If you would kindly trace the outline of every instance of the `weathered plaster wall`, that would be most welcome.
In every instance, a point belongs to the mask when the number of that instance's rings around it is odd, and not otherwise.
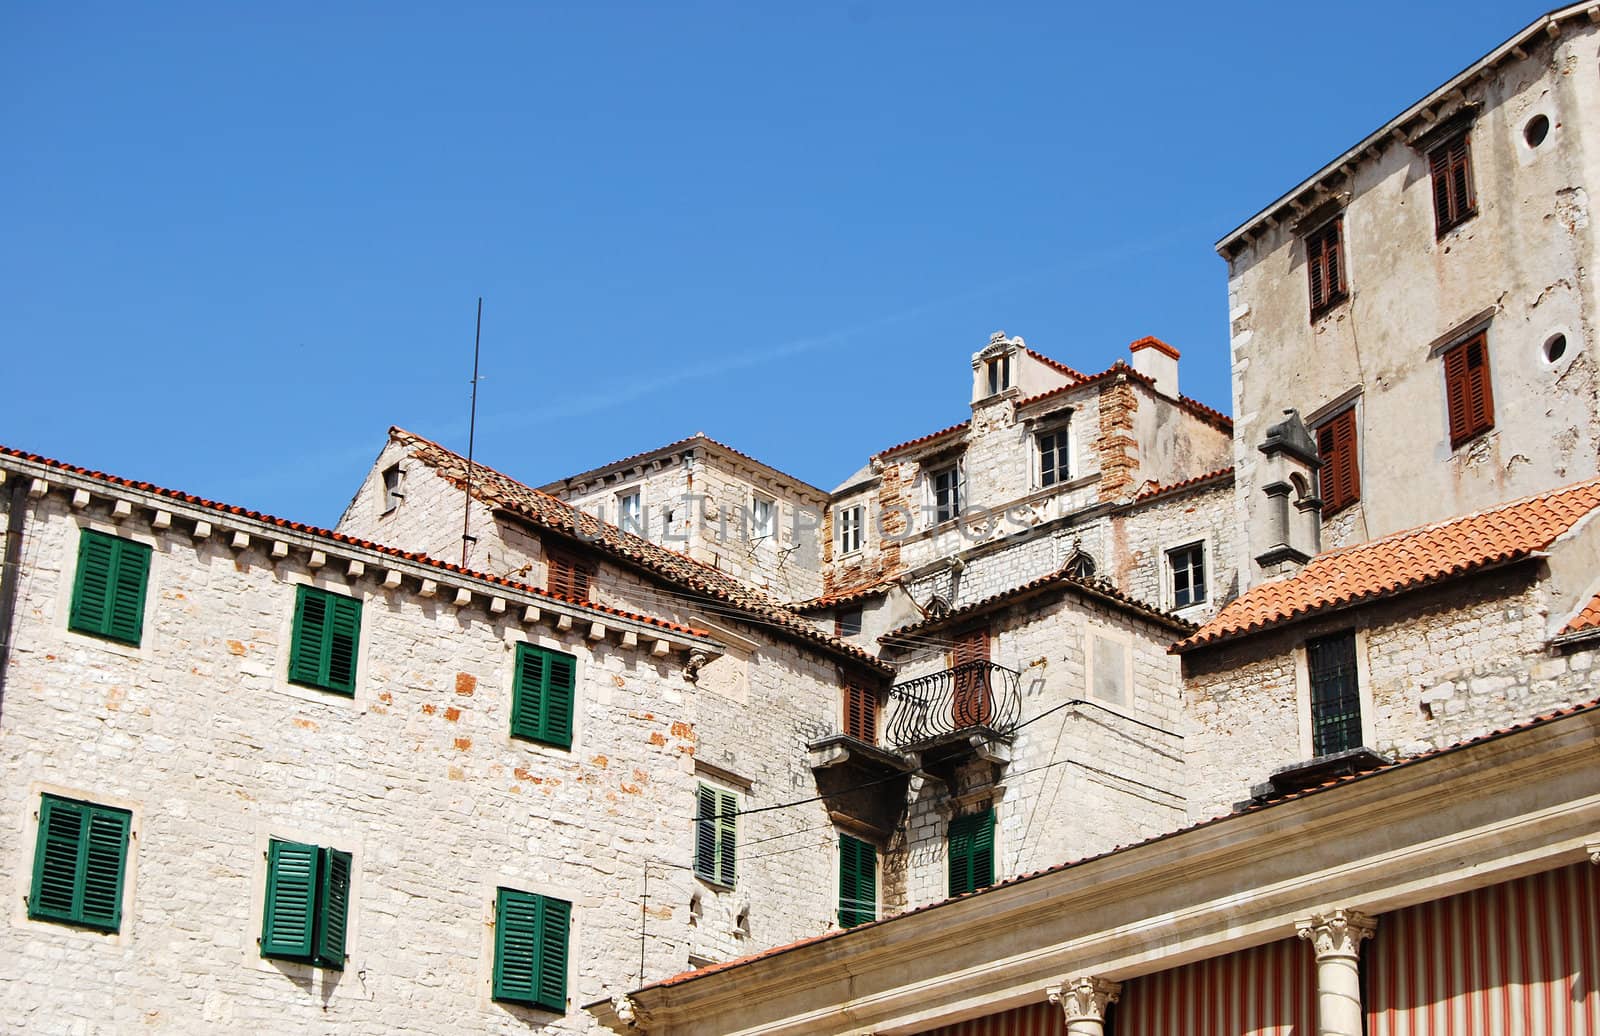
[[[1173,610],[1172,577],[1167,556],[1169,550],[1199,541],[1205,549],[1207,583],[1207,601],[1174,612],[1189,621],[1203,623],[1238,593],[1237,541],[1231,480],[1155,498],[1114,515],[1109,522],[1110,549],[1106,552],[1121,567],[1106,576],[1125,592],[1162,610]]]
[[[1587,477],[1600,469],[1600,420],[1592,194],[1600,166],[1600,143],[1588,114],[1600,106],[1600,27],[1570,22],[1561,40],[1531,46],[1529,56],[1466,88],[1467,100],[1484,104],[1470,135],[1478,214],[1437,241],[1427,156],[1394,139],[1354,170],[1343,232],[1350,299],[1311,323],[1303,242],[1286,223],[1267,232],[1229,263],[1238,494],[1250,509],[1263,507],[1256,448],[1287,406],[1308,416],[1356,387],[1362,502],[1323,529],[1326,547],[1355,542]],[[1495,414],[1495,429],[1459,449],[1451,449],[1441,361],[1429,351],[1445,336],[1492,308],[1488,340]],[[1537,149],[1523,139],[1527,121],[1542,113],[1553,127]],[[1548,363],[1542,345],[1557,332],[1568,339],[1564,357]],[[1253,538],[1243,552],[1252,557],[1267,546]]]

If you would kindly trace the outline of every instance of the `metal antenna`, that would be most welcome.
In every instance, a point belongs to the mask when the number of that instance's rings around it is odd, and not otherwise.
[[[480,295],[477,302],[477,313],[474,348],[474,360],[469,427],[469,444],[464,506],[461,567],[466,569],[469,549],[472,538],[469,533],[471,494],[474,461],[476,401],[479,377],[479,354],[481,339],[481,325],[483,306],[483,300]]]
[[[639,974],[639,985],[642,986],[644,982],[646,946],[646,929],[648,913],[648,873],[649,859],[644,860],[643,875],[643,885],[641,899],[640,965]]]

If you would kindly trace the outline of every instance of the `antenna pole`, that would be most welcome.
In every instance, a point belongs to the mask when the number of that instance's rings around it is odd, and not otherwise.
[[[648,894],[648,868],[650,860],[645,858],[643,870],[643,886],[641,900],[640,966],[639,981],[640,986],[644,984],[646,940],[646,934]]]
[[[474,463],[476,401],[479,377],[479,361],[481,338],[481,324],[483,305],[483,300],[480,295],[477,302],[477,313],[474,348],[474,359],[469,426],[469,440],[468,461],[464,505],[461,567],[466,569],[471,539],[469,532],[472,478]]]

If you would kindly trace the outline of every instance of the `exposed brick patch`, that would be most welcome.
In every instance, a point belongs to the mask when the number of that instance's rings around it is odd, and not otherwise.
[[[458,672],[455,677],[455,693],[460,696],[470,696],[474,694],[477,683],[476,677],[466,672]]]
[[[1138,400],[1131,384],[1125,379],[1110,379],[1102,385],[1099,394],[1100,435],[1098,446],[1101,474],[1100,490],[1103,498],[1119,500],[1130,495],[1138,465],[1137,442],[1133,435],[1134,415],[1138,406]]]

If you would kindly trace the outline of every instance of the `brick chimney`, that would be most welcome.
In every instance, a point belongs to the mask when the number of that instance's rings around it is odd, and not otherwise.
[[[1129,345],[1134,370],[1153,379],[1157,392],[1175,398],[1179,397],[1178,364],[1180,355],[1178,350],[1153,336],[1147,336],[1133,342]]]

